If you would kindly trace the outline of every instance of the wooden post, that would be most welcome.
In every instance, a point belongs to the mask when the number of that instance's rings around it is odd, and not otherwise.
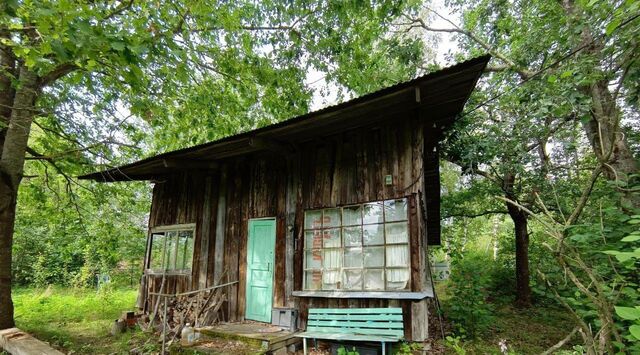
[[[212,178],[208,175],[205,179],[204,195],[204,199],[202,211],[202,223],[200,227],[200,257],[199,276],[198,280],[199,284],[199,288],[203,288],[207,287],[208,273],[208,258],[209,244],[211,237],[210,224],[211,226],[211,198]]]
[[[228,187],[227,184],[227,166],[225,163],[220,170],[220,178],[218,190],[219,191],[218,196],[216,219],[214,259],[214,275],[213,279],[215,283],[220,279],[223,272],[224,264],[224,248],[226,224],[226,196]]]
[[[287,162],[286,209],[285,267],[285,302],[288,307],[295,307],[295,300],[292,295],[294,279],[294,260],[295,234],[296,230],[295,225],[297,198],[298,200],[298,189],[300,182],[300,174],[299,155],[295,154],[290,156]]]
[[[168,325],[167,318],[167,297],[164,297],[164,305],[163,320],[162,339],[162,355],[166,354],[165,350],[166,342],[166,329]]]

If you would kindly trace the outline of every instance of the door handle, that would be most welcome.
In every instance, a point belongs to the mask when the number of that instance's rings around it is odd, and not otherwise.
[[[267,264],[267,271],[271,271],[271,264],[269,261]]]

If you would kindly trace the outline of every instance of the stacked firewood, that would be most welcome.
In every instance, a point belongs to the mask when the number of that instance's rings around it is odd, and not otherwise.
[[[167,341],[169,345],[176,340],[187,323],[195,327],[201,327],[213,325],[224,320],[221,308],[226,299],[226,295],[224,291],[224,287],[220,287],[186,295],[168,296],[157,297],[157,305],[155,314],[151,314],[151,318],[144,318],[140,319],[139,324],[143,329],[150,330],[154,330],[160,332],[160,339]],[[164,297],[167,297],[166,318],[165,320],[164,301]]]
[[[223,288],[218,288],[211,290],[205,291],[195,294],[173,297],[168,302],[168,307],[171,311],[167,315],[168,324],[172,329],[176,326],[183,326],[188,322],[196,327],[209,326],[223,320],[220,309],[226,298]]]

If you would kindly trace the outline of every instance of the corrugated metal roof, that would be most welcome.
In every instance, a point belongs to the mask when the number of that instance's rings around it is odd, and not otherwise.
[[[425,109],[433,121],[441,122],[441,127],[451,123],[461,111],[482,72],[490,59],[489,54],[465,61],[449,67],[362,96],[357,98],[251,131],[241,133],[210,142],[149,157],[136,162],[81,176],[79,178],[106,182],[113,181],[146,180],[152,179],[154,174],[167,173],[171,167],[167,165],[167,159],[189,159],[201,161],[213,161],[254,152],[264,149],[256,142],[263,140],[292,143],[384,120],[387,110],[410,110],[418,108]]]

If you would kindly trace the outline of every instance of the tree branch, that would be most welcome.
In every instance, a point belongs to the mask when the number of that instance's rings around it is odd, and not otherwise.
[[[48,73],[44,75],[39,78],[39,86],[42,87],[48,86],[60,78],[76,70],[81,69],[73,63],[62,63]]]
[[[505,210],[486,210],[486,211],[475,213],[467,214],[469,213],[454,213],[442,216],[441,217],[440,219],[443,220],[452,217],[474,218],[475,218],[488,215],[497,214],[507,214],[509,213]]]
[[[532,72],[519,66],[512,60],[502,53],[498,51],[489,44],[473,33],[460,27],[450,20],[427,6],[426,9],[445,21],[451,24],[452,28],[437,28],[429,26],[420,18],[413,18],[405,14],[405,16],[411,23],[409,29],[417,27],[423,28],[424,30],[432,32],[455,33],[461,34],[467,37],[479,45],[493,56],[499,59],[508,66],[504,70],[508,68],[518,73],[522,79],[526,79],[532,76]]]

